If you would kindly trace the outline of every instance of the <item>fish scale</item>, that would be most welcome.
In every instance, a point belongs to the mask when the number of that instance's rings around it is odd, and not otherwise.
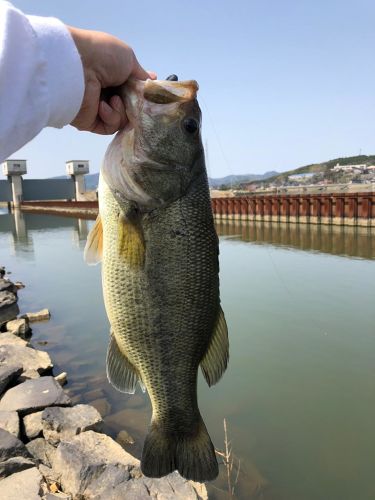
[[[102,260],[102,280],[104,301],[111,328],[111,337],[107,355],[107,374],[111,383],[122,392],[134,392],[138,380],[147,391],[152,403],[152,419],[143,449],[141,465],[144,474],[151,477],[160,477],[177,469],[185,478],[200,481],[215,479],[219,471],[213,445],[199,411],[197,397],[197,378],[200,365],[208,385],[216,383],[226,369],[228,358],[228,335],[224,316],[220,306],[219,288],[218,240],[214,226],[203,149],[199,132],[200,112],[196,99],[197,82],[131,82],[126,90],[126,104],[131,128],[119,133],[108,148],[99,180],[99,217],[88,239],[85,251],[86,261],[93,263]]]

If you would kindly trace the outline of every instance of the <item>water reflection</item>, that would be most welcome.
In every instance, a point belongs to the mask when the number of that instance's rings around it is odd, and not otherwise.
[[[228,237],[256,244],[265,244],[308,251],[315,251],[330,254],[368,259],[375,259],[375,234],[374,229],[363,227],[305,224],[293,224],[252,221],[216,221],[216,227],[219,237]],[[22,252],[33,253],[33,244],[32,231],[42,231],[71,228],[72,232],[72,240],[77,248],[83,249],[88,235],[90,224],[87,219],[71,217],[62,217],[54,215],[33,213],[25,213],[17,210],[12,213],[0,213],[0,233],[9,233],[12,238],[14,253]]]
[[[72,241],[77,248],[83,249],[85,245],[89,230],[89,221],[85,219],[70,217],[63,217],[47,214],[29,213],[25,213],[19,210],[15,210],[10,213],[5,209],[0,212],[0,233],[7,233],[11,238],[11,246],[15,254],[27,254],[29,258],[33,259],[34,248],[32,232],[37,231],[46,231],[71,228],[72,232]]]
[[[309,251],[315,251],[330,254],[368,259],[375,259],[375,234],[374,229],[363,227],[337,226],[333,225],[299,224],[274,223],[254,221],[216,221],[216,228],[219,236],[236,238],[240,240],[257,244],[266,244]]]

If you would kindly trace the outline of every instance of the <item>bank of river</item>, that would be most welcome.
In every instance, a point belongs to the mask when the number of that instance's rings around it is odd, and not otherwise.
[[[223,223],[219,227],[222,301],[230,329],[231,351],[230,365],[222,381],[210,390],[200,378],[199,385],[200,407],[216,447],[223,448],[223,417],[227,419],[234,452],[242,461],[237,491],[238,498],[249,499],[261,491],[265,500],[315,500],[319,498],[334,500],[369,500],[374,498],[373,465],[375,403],[374,398],[375,313],[373,305],[375,274],[375,238],[363,228],[342,228],[338,231],[321,226],[292,226]],[[81,258],[84,242],[92,222],[46,215],[26,214],[17,221],[9,214],[0,217],[0,261],[20,279],[30,286],[21,292],[20,305],[23,310],[51,309],[52,317],[48,324],[39,324],[34,330],[34,342],[42,342],[54,361],[57,371],[67,371],[69,383],[65,388],[75,403],[90,403],[100,398],[106,402],[105,430],[114,438],[124,423],[136,443],[129,445],[129,452],[139,457],[150,415],[148,396],[138,392],[133,396],[122,395],[110,387],[105,377],[105,354],[108,336],[108,326],[102,302],[99,267],[87,267]],[[217,488],[225,488],[225,474],[209,487],[210,498],[224,498]]]

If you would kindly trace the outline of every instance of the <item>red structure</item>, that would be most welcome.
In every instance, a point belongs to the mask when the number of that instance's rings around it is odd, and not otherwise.
[[[229,218],[299,222],[344,223],[354,223],[363,224],[375,221],[375,193],[370,192],[366,193],[346,193],[324,194],[276,195],[254,195],[246,197],[230,198],[215,198],[211,200],[214,215],[224,218]]]

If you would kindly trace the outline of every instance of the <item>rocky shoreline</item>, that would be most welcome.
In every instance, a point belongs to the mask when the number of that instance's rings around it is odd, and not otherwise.
[[[150,479],[141,474],[139,461],[125,450],[126,440],[117,438],[118,442],[102,432],[103,418],[96,408],[88,404],[73,404],[63,386],[67,380],[67,374],[63,372],[54,377],[52,360],[47,352],[34,348],[30,323],[48,319],[50,312],[46,309],[39,312],[19,315],[18,292],[25,285],[7,279],[5,269],[0,267],[0,500],[77,500],[91,499],[98,500],[146,499],[171,500],[207,500],[207,492],[204,484],[187,481],[176,472],[160,479]]]

